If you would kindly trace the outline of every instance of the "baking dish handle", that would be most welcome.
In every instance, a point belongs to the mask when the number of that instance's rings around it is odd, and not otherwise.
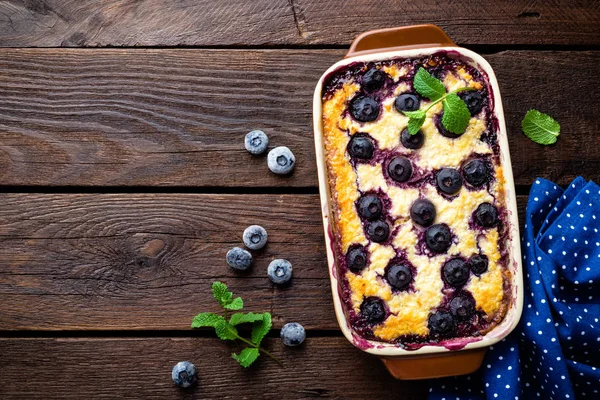
[[[425,24],[423,25],[418,25],[398,27],[374,30],[365,32],[356,37],[345,57],[346,58],[354,56],[385,51],[402,50],[416,48],[422,48],[446,46],[457,46],[445,33],[442,29],[435,25],[431,24]]]

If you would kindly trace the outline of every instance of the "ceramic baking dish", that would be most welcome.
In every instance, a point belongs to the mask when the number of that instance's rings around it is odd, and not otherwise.
[[[523,300],[523,287],[517,207],[506,129],[498,84],[492,68],[481,56],[469,50],[456,46],[439,27],[432,25],[418,25],[365,32],[356,38],[345,58],[332,66],[322,75],[315,89],[313,107],[315,146],[323,221],[333,301],[338,322],[343,333],[348,340],[361,350],[380,357],[392,375],[399,379],[421,379],[466,374],[477,370],[481,364],[487,347],[499,341],[511,332],[520,318]],[[354,332],[347,320],[342,302],[333,247],[332,215],[322,127],[322,88],[324,79],[336,70],[351,63],[377,61],[399,58],[426,56],[441,51],[458,53],[487,74],[493,92],[496,116],[499,122],[498,141],[500,148],[500,162],[504,170],[509,229],[507,248],[509,252],[509,268],[513,268],[510,305],[503,321],[482,337],[467,338],[453,346],[427,345],[415,350],[406,350],[391,343],[366,340]]]

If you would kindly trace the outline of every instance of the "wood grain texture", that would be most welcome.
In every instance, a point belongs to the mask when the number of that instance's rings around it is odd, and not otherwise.
[[[100,338],[96,339],[74,338],[52,339],[0,339],[0,374],[2,381],[0,396],[3,400],[40,398],[47,399],[118,399],[128,398],[151,399],[282,399],[306,399],[317,398],[340,399],[392,399],[404,400],[425,398],[427,387],[425,382],[398,381],[392,378],[378,359],[356,349],[342,337],[309,337],[299,348],[287,348],[277,339],[265,339],[265,346],[284,362],[284,369],[262,355],[253,367],[243,370],[229,355],[241,348],[231,344],[222,342],[215,338],[173,338],[117,339]],[[183,359],[195,363],[200,383],[190,389],[178,389],[170,378],[172,366]]]
[[[312,128],[312,95],[316,81],[325,69],[344,55],[342,50],[145,50],[9,49],[0,53],[0,185],[65,186],[94,186],[313,187],[317,184]],[[502,92],[516,185],[528,185],[539,175],[565,185],[577,175],[599,180],[600,148],[589,143],[597,143],[600,133],[600,96],[582,97],[594,84],[600,51],[558,52],[506,51],[486,56],[496,71]],[[287,145],[296,153],[297,166],[291,177],[281,177],[268,172],[265,157],[252,157],[243,149],[243,137],[250,129],[262,128],[270,135],[271,146]],[[556,145],[545,147],[531,142],[521,133],[520,121],[529,108],[537,108],[553,116],[562,124],[562,134]]]
[[[129,1],[105,0],[80,0],[76,2],[65,0],[10,0],[0,2],[0,46],[10,47],[105,46],[144,46],[307,45],[337,44],[348,45],[355,36],[367,30],[395,26],[428,23],[438,24],[459,44],[527,44],[600,45],[598,30],[600,22],[600,10],[595,0],[549,0],[538,2],[523,0],[469,0],[458,2],[447,0],[398,1],[354,0],[232,0],[225,1],[193,0],[151,0]]]
[[[226,282],[244,301],[249,311],[271,311],[276,328],[290,321],[300,322],[308,329],[339,329],[333,312],[318,195],[264,195],[88,194],[84,195],[2,194],[0,211],[0,330],[187,330],[193,316],[200,311],[220,311],[210,293],[211,282],[218,279]],[[269,233],[269,243],[263,251],[255,254],[255,264],[249,273],[236,273],[225,264],[225,253],[229,248],[241,245],[242,231],[247,225],[262,224]],[[275,287],[266,276],[267,265],[273,258],[287,258],[294,264],[294,276],[290,287]],[[518,200],[522,216],[527,197],[521,195]]]

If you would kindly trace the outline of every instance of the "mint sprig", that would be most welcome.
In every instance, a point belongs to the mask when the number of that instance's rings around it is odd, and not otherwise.
[[[521,124],[524,134],[530,139],[536,143],[544,145],[547,145],[555,143],[560,133],[560,124],[550,116],[534,109],[527,112]]]
[[[272,318],[270,313],[255,313],[251,312],[245,313],[233,313],[227,322],[228,310],[241,310],[243,307],[243,300],[239,297],[234,299],[232,294],[224,283],[220,282],[214,282],[212,286],[213,295],[219,304],[225,311],[223,316],[208,312],[200,313],[194,317],[191,326],[193,328],[209,327],[214,328],[217,336],[222,340],[239,340],[250,346],[243,349],[239,355],[233,352],[232,356],[241,366],[248,367],[253,364],[261,352],[275,360],[278,364],[282,365],[280,361],[267,351],[259,346],[262,340],[270,330],[272,326]],[[236,326],[245,323],[253,323],[251,341],[240,336]]]
[[[408,130],[409,134],[414,135],[419,131],[426,118],[426,113],[437,103],[442,102],[444,111],[442,119],[442,125],[449,131],[458,135],[462,134],[466,130],[471,116],[467,106],[457,93],[466,90],[474,90],[474,88],[466,87],[460,88],[448,93],[440,80],[434,77],[421,66],[415,75],[413,82],[413,86],[416,91],[424,97],[429,99],[433,102],[426,109],[414,111],[404,111],[403,114],[409,117],[408,126]]]

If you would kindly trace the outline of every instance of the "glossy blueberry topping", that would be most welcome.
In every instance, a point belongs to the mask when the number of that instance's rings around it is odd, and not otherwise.
[[[426,199],[417,199],[412,205],[410,211],[410,215],[412,220],[417,224],[426,227],[430,226],[436,218],[436,211],[435,207],[432,202]]]
[[[471,90],[467,91],[462,91],[457,95],[464,101],[468,108],[471,116],[474,116],[480,112],[483,106],[484,99],[482,95],[479,91],[474,91]]]
[[[452,139],[455,139],[461,136],[464,132],[460,134],[456,134],[449,131],[444,127],[442,122],[443,112],[439,115],[439,116],[436,121],[436,126],[440,134],[445,137]]]
[[[368,224],[367,229],[367,236],[374,242],[380,243],[385,241],[389,236],[390,230],[389,225],[384,221],[378,220],[372,222]]]
[[[443,168],[437,173],[436,178],[436,182],[439,189],[443,192],[450,195],[455,194],[459,191],[462,185],[462,178],[460,174],[456,169],[450,168]]]
[[[379,104],[374,98],[366,96],[357,96],[351,101],[350,106],[350,112],[354,119],[361,122],[367,122],[374,121],[379,116],[380,108]]]
[[[369,91],[373,91],[378,89],[382,87],[385,82],[386,78],[386,74],[382,71],[376,68],[372,68],[366,72],[363,76],[362,82],[362,86],[365,90]]]
[[[395,181],[400,183],[408,181],[412,175],[413,171],[411,163],[406,157],[396,156],[389,162],[388,167],[388,173],[391,179]]]
[[[474,218],[477,223],[482,227],[487,228],[495,226],[498,222],[498,212],[495,206],[489,203],[481,203],[477,208],[474,213]]]
[[[424,135],[420,129],[416,134],[412,135],[408,132],[408,129],[404,129],[401,133],[401,142],[406,148],[415,150],[421,148],[424,142]]]
[[[466,181],[471,185],[477,188],[487,182],[489,178],[489,174],[487,166],[485,162],[479,159],[473,159],[465,164],[462,169],[463,174]]]
[[[385,307],[383,302],[380,298],[371,297],[364,300],[360,307],[360,315],[363,319],[369,323],[374,324],[381,322],[385,319],[386,313]]]
[[[473,299],[469,297],[460,295],[457,295],[450,301],[449,306],[450,311],[458,320],[466,320],[470,318],[474,314],[475,310],[475,303]]]
[[[488,270],[488,266],[489,262],[487,256],[480,254],[475,254],[470,258],[468,263],[471,270],[475,275],[480,275],[484,273]]]
[[[401,264],[396,264],[389,267],[386,274],[386,278],[388,282],[394,289],[398,290],[402,290],[408,288],[413,279],[412,272],[411,268],[405,265]]]
[[[452,286],[457,287],[464,285],[467,281],[469,277],[469,267],[466,262],[462,259],[458,258],[453,258],[445,263],[442,270],[444,279],[448,284]]]
[[[425,241],[428,248],[434,252],[439,253],[443,253],[448,250],[452,243],[452,235],[450,230],[447,225],[443,224],[436,224],[431,226],[426,230],[425,237]]]
[[[352,158],[363,159],[371,159],[373,155],[374,149],[374,144],[371,138],[365,135],[357,134],[353,136],[348,145],[347,151]]]
[[[383,205],[381,199],[375,195],[369,194],[371,195],[363,195],[358,201],[358,213],[364,218],[370,220],[374,220],[379,218],[382,214],[383,209]]]
[[[419,109],[420,105],[420,101],[419,97],[414,94],[406,93],[399,95],[396,99],[394,103],[395,107],[399,112],[408,111],[415,111]]]
[[[364,246],[359,245],[349,249],[346,256],[347,267],[352,271],[356,273],[362,271],[366,267],[368,258],[368,253]]]
[[[428,327],[431,333],[441,335],[446,335],[450,334],[454,332],[456,328],[456,322],[454,318],[450,312],[440,310],[429,316],[428,321]]]

